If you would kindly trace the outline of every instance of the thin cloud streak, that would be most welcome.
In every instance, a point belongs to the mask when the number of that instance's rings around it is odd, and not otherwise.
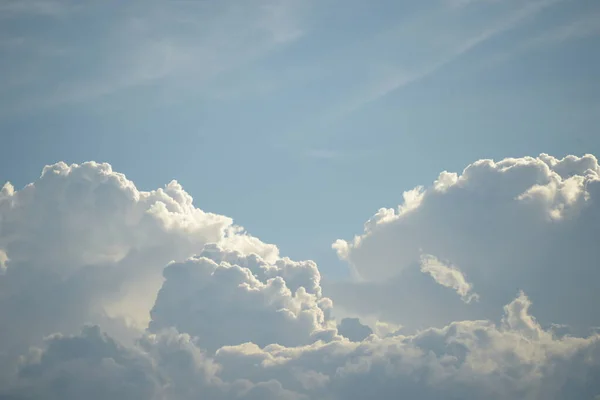
[[[369,82],[357,82],[358,89],[343,97],[349,100],[331,106],[319,116],[313,117],[309,126],[294,130],[286,135],[286,140],[293,142],[306,140],[306,135],[299,132],[313,131],[318,132],[318,141],[331,136],[335,130],[332,127],[368,105],[438,72],[448,65],[479,46],[500,35],[516,28],[548,8],[564,0],[540,0],[528,4],[513,12],[508,16],[497,21],[489,21],[489,27],[483,29],[462,39],[457,39],[437,51],[435,47],[454,35],[444,30],[444,22],[450,22],[447,15],[458,12],[459,17],[464,13],[461,9],[468,6],[457,7],[450,5],[443,9],[438,8],[425,14],[413,16],[411,20],[377,35],[369,41],[360,41],[360,49],[368,49],[373,47],[375,43],[396,43],[398,37],[411,37],[423,26],[441,26],[429,42],[423,38],[424,46],[432,46],[431,50],[434,56],[420,62],[416,61],[416,66],[401,65],[404,61],[414,63],[415,60],[405,60],[394,63],[385,63],[381,58],[373,60],[366,56],[367,64],[374,64],[376,72],[371,75],[377,78]],[[396,45],[397,50],[403,46]],[[312,142],[313,147],[318,145]]]
[[[388,76],[376,83],[357,99],[345,106],[336,114],[334,118],[341,118],[351,113],[400,89],[405,86],[422,79],[436,72],[448,64],[485,42],[515,27],[521,22],[526,19],[534,16],[546,8],[555,4],[563,0],[541,0],[523,7],[509,18],[504,20],[488,29],[459,43],[451,50],[449,55],[439,61],[431,63],[418,70],[408,72],[399,67]]]
[[[587,38],[600,35],[600,24],[597,23],[600,18],[600,13],[595,12],[570,21],[559,26],[545,31],[526,40],[520,42],[508,51],[496,54],[483,62],[480,68],[486,68],[506,62],[522,54],[554,46],[562,45],[570,41]]]

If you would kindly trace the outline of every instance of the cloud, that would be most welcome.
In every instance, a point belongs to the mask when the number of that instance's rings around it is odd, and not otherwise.
[[[475,293],[472,293],[472,286],[466,279],[460,270],[453,266],[446,265],[435,257],[430,255],[422,255],[420,260],[421,266],[421,271],[430,275],[438,284],[455,290],[462,300],[468,303],[474,300],[478,300],[479,296]]]
[[[421,80],[435,73],[458,58],[486,42],[513,29],[539,13],[562,0],[541,0],[524,2],[510,1],[500,2],[496,1],[450,0],[446,6],[425,12],[409,24],[404,23],[381,36],[387,41],[400,43],[398,54],[405,54],[405,48],[410,48],[411,44],[399,42],[398,38],[406,37],[411,43],[416,36],[429,56],[423,59],[409,59],[404,57],[397,62],[381,62],[377,64],[373,79],[369,81],[346,102],[342,104],[332,113],[334,119],[351,113],[414,82]],[[486,22],[476,29],[470,28],[473,16],[463,9],[476,5],[483,6],[488,16],[483,20],[479,14],[476,18]],[[420,48],[416,54],[424,51]],[[431,29],[432,25],[439,28]],[[409,26],[413,31],[407,31]]]
[[[596,10],[591,10],[579,13],[582,14],[574,18],[570,18],[561,24],[553,23],[551,27],[523,40],[514,43],[514,47],[505,52],[498,53],[491,57],[481,65],[486,67],[513,59],[524,54],[557,46],[569,44],[569,42],[596,36],[600,33],[600,28],[596,22],[600,17],[600,13]]]
[[[153,399],[160,386],[159,376],[152,374],[153,369],[152,360],[136,348],[127,348],[101,332],[99,327],[87,327],[77,336],[54,335],[47,340],[47,345],[43,352],[33,353],[18,372],[19,391],[24,398],[71,399],[81,398],[100,399],[116,398],[121,399]]]
[[[589,399],[600,394],[600,335],[561,334],[555,325],[545,328],[540,313],[563,321],[563,309],[546,303],[559,282],[565,295],[559,299],[577,315],[576,321],[595,321],[596,292],[581,284],[583,278],[594,281],[594,236],[599,214],[594,202],[599,192],[598,164],[594,156],[554,158],[543,154],[537,158],[477,161],[460,174],[443,173],[431,187],[410,191],[398,211],[381,210],[356,240],[335,245],[362,280],[354,282],[356,303],[383,308],[390,317],[406,300],[408,310],[456,317],[449,306],[457,304],[468,313],[486,311],[486,318],[459,318],[406,333],[384,319],[372,328],[356,317],[335,322],[328,287],[322,287],[318,266],[313,261],[294,261],[279,255],[276,247],[251,236],[229,218],[200,210],[177,182],[147,193],[106,164],[91,163],[47,165],[39,179],[19,190],[6,183],[0,193],[0,244],[6,268],[0,279],[0,397],[20,399],[198,399],[329,399],[333,400],[418,398],[423,399]],[[481,301],[465,304],[461,297],[473,295],[473,287],[481,294]],[[409,296],[398,302],[387,287]],[[388,303],[377,304],[376,289]],[[353,306],[342,298],[342,307]]]
[[[151,312],[150,331],[158,331],[175,327],[179,331],[199,338],[199,343],[205,348],[213,352],[225,345],[235,345],[251,342],[263,347],[272,344],[291,346],[305,345],[335,335],[335,324],[330,316],[331,300],[321,296],[320,275],[313,262],[296,263],[288,259],[281,259],[271,266],[255,254],[245,257],[236,252],[225,252],[219,248],[212,247],[183,263],[170,264],[164,271],[165,280]]]
[[[85,328],[81,334],[72,336],[57,335],[48,339],[43,350],[31,353],[21,366],[10,393],[16,395],[41,395],[48,399],[103,398],[192,399],[201,394],[210,399],[318,399],[361,399],[368,395],[380,399],[396,399],[400,393],[408,398],[497,399],[525,398],[532,399],[592,398],[600,392],[600,337],[555,339],[538,325],[528,326],[532,319],[524,312],[512,312],[528,299],[522,294],[506,308],[505,320],[513,321],[500,327],[486,321],[455,322],[441,329],[429,329],[411,336],[373,337],[361,343],[338,340],[294,348],[272,345],[262,349],[252,344],[224,347],[213,357],[207,356],[190,336],[172,331],[157,335],[146,335],[133,347],[124,346],[105,335],[96,327]],[[543,334],[531,338],[529,328],[533,328]]]
[[[226,248],[233,247],[254,252],[268,259],[277,257],[277,249],[247,235],[227,217],[204,212],[193,205],[192,199],[175,180],[162,188],[149,192],[140,191],[124,175],[114,172],[110,165],[90,162],[79,165],[56,164],[46,167],[38,180],[17,191],[7,183],[0,192],[0,247],[7,259],[5,271],[0,277],[0,320],[12,322],[0,332],[0,349],[18,349],[21,345],[28,346],[45,336],[55,332],[72,333],[84,323],[99,323],[107,319],[125,319],[128,325],[144,328],[149,320],[149,313],[162,282],[162,269],[173,259],[183,260],[198,252],[207,242],[215,242]]]
[[[591,155],[559,159],[543,154],[538,157],[512,158],[497,161],[481,160],[469,165],[460,175],[444,171],[430,187],[417,189],[404,197],[408,200],[398,210],[382,209],[366,223],[364,233],[349,241],[340,240],[333,245],[339,256],[348,261],[362,281],[334,287],[328,294],[337,305],[363,315],[377,312],[379,317],[413,327],[446,324],[457,318],[489,318],[496,309],[507,303],[517,290],[523,290],[530,295],[537,305],[536,313],[544,325],[565,324],[584,332],[598,323],[600,315],[593,305],[600,272],[595,266],[600,255],[593,238],[598,236],[600,173],[597,159]],[[422,252],[457,264],[481,297],[479,302],[466,305],[455,302],[439,289],[424,281],[415,271],[419,266]],[[371,305],[360,301],[365,298],[372,299]]]
[[[60,24],[60,29],[29,30],[19,50],[8,53],[11,62],[2,65],[0,72],[12,78],[0,87],[11,95],[12,101],[3,111],[3,115],[29,112],[36,109],[46,109],[68,104],[84,103],[121,92],[125,92],[160,84],[162,101],[178,101],[192,88],[206,87],[216,77],[244,66],[300,38],[304,32],[303,22],[310,2],[261,0],[251,5],[242,1],[218,2],[171,1],[167,4],[161,1],[133,1],[124,6],[118,6],[119,13],[115,14],[115,6],[107,3],[72,4],[68,2],[36,1],[24,0],[2,3],[0,7],[17,22],[30,15],[44,15],[61,16],[47,21],[50,27]],[[84,44],[61,37],[81,30],[83,26],[94,26]],[[8,27],[2,35],[14,40],[15,32]],[[103,18],[108,19],[111,23],[99,25],[94,22]],[[25,70],[14,66],[29,65]],[[60,51],[48,51],[59,47]]]
[[[569,40],[583,38],[590,36],[596,35],[600,33],[600,28],[596,22],[600,16],[600,12],[595,11],[567,23],[563,25],[544,32],[538,36],[532,38],[519,45],[518,50],[522,51],[527,50],[533,47],[554,45],[563,43]]]

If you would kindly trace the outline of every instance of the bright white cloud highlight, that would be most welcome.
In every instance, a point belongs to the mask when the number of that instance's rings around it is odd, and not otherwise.
[[[453,266],[446,265],[432,255],[422,255],[420,261],[420,267],[421,271],[428,274],[439,284],[446,287],[454,289],[461,298],[467,303],[478,300],[479,296],[475,293],[472,293],[472,286],[466,279],[460,270]]]

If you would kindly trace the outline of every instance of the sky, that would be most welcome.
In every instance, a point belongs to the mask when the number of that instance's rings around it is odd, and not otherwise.
[[[600,395],[600,315],[598,308],[600,209],[600,131],[600,3],[596,0],[436,0],[420,2],[400,0],[134,0],[128,1],[0,0],[0,215],[0,322],[0,365],[0,399],[73,398],[191,400],[201,392],[208,399],[322,399],[397,398],[399,392],[409,399],[598,399]]]
[[[598,34],[600,9],[596,1],[436,1],[430,2],[364,1],[134,1],[118,6],[110,2],[4,1],[0,9],[1,86],[0,125],[4,151],[0,163],[0,180],[23,186],[38,177],[42,166],[56,162],[106,161],[148,190],[178,179],[203,209],[229,215],[257,236],[278,244],[288,256],[336,263],[329,244],[340,236],[350,237],[376,209],[396,205],[403,191],[432,181],[440,170],[459,172],[475,159],[513,157],[546,153],[559,156],[600,152],[600,138],[596,133],[600,117]]]

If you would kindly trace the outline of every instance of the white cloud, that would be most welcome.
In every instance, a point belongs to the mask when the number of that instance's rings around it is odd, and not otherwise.
[[[580,261],[598,260],[592,244],[599,214],[593,203],[599,193],[597,160],[590,156],[559,160],[543,155],[538,158],[480,161],[468,167],[461,175],[443,174],[431,188],[422,188],[405,197],[411,205],[396,211],[383,210],[367,224],[366,233],[345,244],[346,257],[363,279],[351,295],[369,308],[378,300],[360,291],[369,285],[381,291],[381,280],[399,292],[408,293],[407,306],[417,315],[425,304],[433,315],[448,313],[453,303],[469,310],[482,302],[465,305],[448,286],[464,297],[472,294],[471,280],[484,300],[491,297],[486,318],[456,318],[438,327],[426,326],[414,333],[402,334],[394,324],[381,321],[372,329],[357,319],[344,319],[337,327],[331,316],[332,304],[315,263],[279,257],[277,248],[249,236],[226,217],[205,212],[193,206],[191,197],[175,182],[152,192],[139,191],[133,183],[106,164],[56,165],[46,167],[40,179],[18,191],[7,183],[0,193],[0,248],[9,260],[0,279],[0,398],[193,400],[197,399],[329,399],[333,400],[418,398],[423,399],[588,399],[600,394],[600,335],[578,336],[557,334],[556,326],[545,329],[529,310],[563,318],[560,307],[552,314],[546,301],[556,282],[552,274],[564,267],[555,247]],[[563,292],[572,296],[575,283],[583,296],[575,299],[561,298],[583,320],[594,320],[597,295],[581,285],[581,273],[594,280],[593,263],[570,263],[567,274],[558,274]],[[421,258],[422,251],[457,263],[461,270],[430,257]],[[388,310],[403,305],[383,290]],[[504,291],[511,291],[507,302],[496,305]],[[523,272],[532,267],[536,280]],[[138,323],[129,331],[128,319]],[[549,242],[548,230],[557,242]]]
[[[600,317],[598,309],[591,306],[596,296],[596,283],[600,278],[600,270],[594,267],[600,257],[600,250],[593,240],[598,234],[600,183],[600,168],[595,157],[589,155],[581,157],[569,156],[561,160],[543,154],[536,158],[529,157],[497,161],[481,160],[469,165],[460,176],[443,173],[431,187],[418,190],[423,194],[409,213],[385,208],[365,224],[365,232],[350,241],[338,240],[334,245],[339,255],[350,263],[363,282],[333,285],[329,294],[337,305],[361,315],[375,313],[381,318],[394,321],[413,328],[448,323],[459,318],[488,318],[520,289],[531,295],[538,306],[536,313],[545,326],[554,323],[570,325],[580,332],[598,324]],[[457,264],[481,296],[480,301],[466,306],[454,301],[439,289],[432,286],[416,273],[422,252]]]
[[[536,399],[591,398],[600,393],[600,337],[556,339],[546,333],[533,338],[521,329],[526,325],[540,332],[545,333],[525,312],[512,312],[528,299],[523,294],[506,307],[505,319],[513,321],[499,328],[488,321],[455,322],[441,329],[429,329],[414,335],[379,338],[373,336],[361,343],[338,340],[294,348],[272,345],[262,349],[252,343],[222,348],[212,357],[207,356],[190,336],[171,331],[156,335],[145,335],[136,346],[127,347],[100,333],[99,328],[86,328],[80,335],[50,337],[43,351],[33,352],[21,367],[9,394],[43,394],[46,399],[92,398],[137,399],[194,399],[200,394],[210,399],[317,399],[321,398],[350,400],[366,398],[395,399],[402,395],[408,398],[430,399],[445,398],[468,399]]]
[[[77,166],[60,163],[45,168],[39,180],[18,191],[6,184],[0,194],[0,247],[10,259],[5,272],[0,278],[0,320],[13,321],[0,332],[0,348],[19,348],[18,344],[31,345],[31,341],[57,331],[71,333],[85,323],[99,323],[107,318],[126,318],[128,324],[144,328],[149,319],[149,313],[162,282],[162,269],[173,259],[183,260],[200,251],[207,242],[216,242],[227,248],[241,244],[240,248],[270,258],[277,257],[277,249],[245,234],[228,217],[204,212],[193,205],[190,197],[175,180],[163,188],[148,192],[139,191],[124,175],[114,172],[108,164],[86,163]]]
[[[475,293],[472,292],[472,286],[466,279],[459,269],[451,265],[450,266],[443,263],[435,257],[430,255],[422,255],[420,260],[421,266],[421,271],[428,274],[440,285],[454,289],[461,298],[461,299],[467,303],[478,300],[479,296]]]
[[[235,345],[250,342],[263,346],[276,343],[287,346],[299,346],[335,336],[335,324],[330,316],[331,301],[321,296],[320,275],[313,262],[296,263],[288,259],[278,260],[275,264],[269,265],[256,255],[244,256],[212,247],[193,258],[167,266],[164,272],[165,280],[151,312],[150,330],[155,331],[175,327],[180,332],[199,337],[199,342],[203,347],[213,352],[225,345]]]

